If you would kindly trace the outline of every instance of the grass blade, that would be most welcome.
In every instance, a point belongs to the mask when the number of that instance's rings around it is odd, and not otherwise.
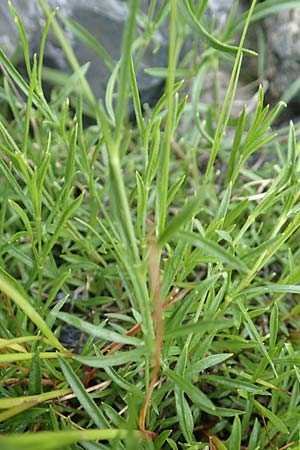
[[[72,314],[59,312],[57,313],[52,313],[52,315],[90,335],[104,340],[116,342],[131,345],[135,345],[137,346],[143,344],[140,340],[134,337],[123,335],[99,326],[94,325],[79,318]]]
[[[185,231],[177,232],[177,236],[182,239],[203,250],[203,252],[211,256],[215,257],[221,262],[227,264],[231,267],[243,273],[247,273],[249,270],[245,264],[238,258],[230,253],[222,247],[213,241],[206,238],[198,234],[191,232]]]
[[[59,358],[60,365],[67,381],[79,402],[98,428],[109,428],[109,423],[100,409],[89,394],[69,363],[65,360],[63,358]]]
[[[92,441],[116,439],[124,439],[131,435],[132,435],[137,439],[143,435],[136,431],[130,431],[122,429],[94,429],[92,430],[68,430],[53,432],[26,433],[22,435],[18,434],[12,434],[9,436],[0,436],[0,445],[4,448],[11,450],[36,450],[40,449],[47,450],[57,450],[72,444],[79,443],[82,441]]]
[[[208,397],[200,390],[196,387],[189,381],[183,377],[166,367],[164,371],[167,376],[174,384],[179,386],[188,396],[193,402],[195,404],[201,409],[213,411],[216,409],[214,405]]]
[[[40,332],[43,333],[46,338],[48,338],[50,344],[54,347],[60,350],[64,350],[62,345],[59,342],[56,337],[39,314],[33,307],[26,293],[19,283],[0,267],[0,289],[10,298],[14,301],[14,302],[37,327]]]

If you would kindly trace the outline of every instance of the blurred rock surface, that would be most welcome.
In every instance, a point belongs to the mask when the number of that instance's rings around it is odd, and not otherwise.
[[[264,27],[266,39],[266,46],[268,54],[268,76],[270,83],[270,93],[275,99],[279,99],[286,91],[300,76],[300,2],[298,8],[282,11],[276,15],[272,15],[264,20]],[[293,99],[300,103],[300,95]]]

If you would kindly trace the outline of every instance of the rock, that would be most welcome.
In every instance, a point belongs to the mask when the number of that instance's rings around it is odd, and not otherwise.
[[[69,350],[71,350],[75,352],[76,353],[80,353],[80,352],[85,344],[89,337],[86,333],[84,333],[80,330],[71,325],[65,325],[61,327],[60,337],[60,341],[63,346]]]
[[[275,99],[279,99],[282,95],[291,85],[295,80],[299,78],[300,68],[300,7],[295,9],[284,11],[276,15],[273,15],[264,20],[264,25],[267,43],[266,47],[268,51],[268,76],[270,83],[270,92]],[[299,99],[296,101],[299,103]]]
[[[219,26],[223,27],[230,12],[233,7],[234,3],[234,0],[209,0],[208,2],[208,6],[207,13],[210,18],[215,17],[216,20],[216,24],[217,28]]]
[[[127,16],[127,9],[126,0],[109,0],[109,7],[107,0],[48,0],[48,5],[52,10],[56,5],[60,8],[59,15],[70,17],[90,32],[102,45],[110,55],[114,62],[119,60],[123,29]],[[146,102],[153,103],[161,93],[163,80],[145,74],[144,69],[148,67],[166,67],[168,59],[168,25],[163,25],[155,34],[153,39],[148,46],[144,54],[137,72],[138,84],[140,91],[142,103]],[[110,70],[93,50],[88,47],[75,36],[72,31],[63,25],[66,37],[74,52],[81,66],[90,61],[90,66],[86,76],[89,83],[97,98],[104,98],[106,86],[110,75]],[[22,0],[14,0],[13,3],[22,20],[28,36],[31,53],[38,52],[42,32],[45,21],[37,0],[26,1]],[[9,57],[12,57],[19,43],[19,39],[12,16],[6,3],[0,2],[0,25],[1,29],[0,44]],[[45,65],[69,73],[73,73],[59,44],[51,30],[48,37],[45,50]],[[216,25],[224,25],[225,19],[233,4],[233,0],[209,0],[207,14],[209,19],[216,15]],[[147,15],[149,0],[141,0],[141,9]],[[138,29],[142,30],[144,22],[138,18]],[[157,5],[162,5],[163,0],[158,0]]]

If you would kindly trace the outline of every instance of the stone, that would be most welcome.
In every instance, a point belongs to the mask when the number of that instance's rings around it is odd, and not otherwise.
[[[276,15],[272,15],[264,20],[264,26],[267,44],[266,46],[268,53],[268,76],[270,83],[270,92],[275,99],[279,99],[282,95],[291,85],[295,80],[299,78],[300,68],[300,8],[297,8],[281,12]]]
[[[215,17],[216,21],[216,26],[218,27],[219,26],[223,27],[231,10],[232,9],[234,4],[234,0],[209,0],[208,2],[208,6],[207,13],[210,18]]]

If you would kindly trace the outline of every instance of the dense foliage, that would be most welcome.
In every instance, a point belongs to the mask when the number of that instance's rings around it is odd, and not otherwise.
[[[244,47],[247,29],[263,16],[294,6],[294,2],[270,0],[257,4],[253,1],[249,11],[241,15],[234,7],[224,28],[212,33],[204,13],[208,1],[164,1],[157,15],[153,15],[156,0],[151,0],[148,17],[141,14],[137,0],[130,0],[121,59],[112,74],[104,104],[96,100],[53,12],[41,1],[47,20],[39,54],[31,59],[21,19],[11,5],[20,33],[28,76],[23,77],[0,49],[0,64],[2,68],[0,130],[0,249],[0,304],[1,429],[0,446],[4,449],[176,449],[237,449],[299,448],[299,385],[300,381],[299,324],[300,262],[299,243],[300,211],[298,126],[271,128],[284,106],[282,102],[270,108],[265,105],[263,87],[259,87],[254,108],[243,108],[236,114],[232,110],[244,61],[257,57]],[[166,77],[166,90],[153,108],[141,106],[135,74],[137,62],[131,53],[144,50],[158,28],[169,26],[170,42],[168,67],[148,70],[152,75]],[[43,47],[51,26],[73,69],[73,76],[61,75],[49,98],[44,98],[43,81],[51,72],[43,67]],[[232,70],[226,93],[220,87],[223,67]],[[189,52],[179,58],[186,37],[194,40]],[[144,21],[144,34],[136,34],[136,17]],[[87,45],[96,46],[86,32],[82,37]],[[134,109],[134,117],[128,120],[128,102]]]

